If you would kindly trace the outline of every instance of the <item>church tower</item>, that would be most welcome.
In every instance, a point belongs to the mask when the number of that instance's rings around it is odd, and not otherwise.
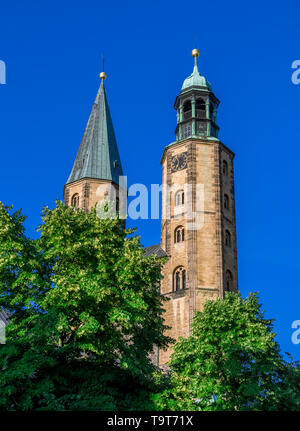
[[[64,200],[66,205],[71,205],[77,208],[81,208],[87,211],[91,210],[97,203],[106,200],[115,201],[118,211],[118,198],[120,177],[123,177],[122,167],[110,112],[104,84],[106,77],[105,71],[100,73],[101,83],[94,103],[92,109],[74,164],[64,189]]]
[[[164,303],[165,313],[165,324],[171,327],[167,334],[176,340],[180,336],[187,337],[191,332],[191,325],[195,311],[201,310],[205,301],[224,297],[225,291],[238,291],[234,184],[233,167],[234,153],[218,139],[217,112],[219,101],[215,95],[209,82],[199,73],[197,63],[199,51],[195,48],[192,52],[194,59],[193,73],[185,80],[175,103],[177,114],[176,140],[165,148],[161,159],[163,191],[162,202],[163,215],[161,226],[161,249],[168,255],[168,260],[163,269],[163,279],[161,283],[161,294],[171,299]],[[172,349],[161,351],[159,355],[160,364],[166,363],[169,359]]]

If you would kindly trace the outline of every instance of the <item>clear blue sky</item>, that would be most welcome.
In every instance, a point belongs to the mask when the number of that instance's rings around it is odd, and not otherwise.
[[[235,174],[239,278],[239,286],[243,295],[258,290],[267,316],[276,318],[275,328],[283,351],[290,351],[296,359],[300,359],[300,345],[291,344],[291,322],[300,318],[299,231],[300,85],[292,85],[292,61],[300,59],[299,38],[300,2],[253,1],[249,2],[221,1],[119,1],[16,1],[2,2],[0,21],[0,59],[7,64],[7,85],[0,85],[1,201],[22,209],[28,217],[26,224],[29,235],[33,236],[43,205],[53,206],[56,199],[62,199],[63,186],[70,172],[99,83],[98,75],[101,69],[101,52],[105,53],[107,75],[106,86],[124,170],[130,183],[161,183],[160,159],[164,146],[173,141],[176,118],[173,104],[184,79],[192,72],[193,60],[190,54],[196,37],[200,51],[199,70],[212,83],[215,94],[222,101],[219,110],[220,139],[236,153]],[[143,244],[149,245],[160,242],[160,221],[136,221]]]

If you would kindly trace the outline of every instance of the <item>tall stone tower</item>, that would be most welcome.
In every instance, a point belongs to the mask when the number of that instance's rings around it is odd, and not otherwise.
[[[162,219],[160,252],[164,251],[169,258],[163,269],[164,278],[161,284],[161,294],[169,297],[170,301],[164,303],[165,312],[164,316],[166,324],[171,327],[167,334],[176,339],[180,336],[186,337],[190,334],[192,321],[195,311],[201,310],[205,301],[210,299],[223,298],[225,291],[238,291],[234,184],[233,167],[234,153],[218,139],[217,110],[219,101],[213,93],[211,85],[198,71],[197,62],[199,51],[195,48],[192,53],[194,60],[193,73],[184,81],[181,91],[174,102],[177,113],[176,140],[165,148],[161,160],[162,168],[163,198],[162,207],[165,214]],[[161,351],[159,357],[160,365],[168,361],[172,350]]]
[[[98,203],[107,200],[115,201],[118,207],[119,178],[123,176],[122,167],[110,112],[104,84],[106,77],[105,73],[101,72],[100,76],[101,80],[101,84],[96,97],[73,167],[64,189],[64,198],[65,204],[88,211]]]

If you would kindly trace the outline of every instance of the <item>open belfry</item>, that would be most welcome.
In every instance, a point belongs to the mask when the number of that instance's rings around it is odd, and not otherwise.
[[[210,83],[199,72],[197,64],[199,53],[197,48],[192,51],[194,59],[193,73],[184,80],[181,90],[175,101],[175,107],[177,114],[176,141],[166,146],[162,155],[162,200],[161,243],[145,248],[145,256],[153,254],[167,257],[167,261],[163,268],[163,277],[160,288],[160,293],[170,299],[164,303],[164,314],[165,324],[170,327],[166,334],[176,340],[180,336],[187,337],[191,332],[191,326],[195,312],[202,309],[205,301],[224,297],[225,291],[238,291],[235,207],[233,165],[234,153],[218,139],[217,112],[219,101],[214,94]],[[103,71],[100,75],[101,84],[76,157],[71,173],[65,186],[64,195],[65,203],[88,211],[98,202],[106,198],[105,186],[99,194],[99,185],[112,184],[118,194],[122,169],[104,85],[106,75]],[[172,346],[166,351],[158,351],[156,363],[162,365],[168,361],[172,352]]]

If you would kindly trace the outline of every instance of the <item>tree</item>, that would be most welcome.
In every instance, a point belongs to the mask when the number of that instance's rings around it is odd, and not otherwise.
[[[95,209],[88,213],[68,207],[59,202],[54,210],[44,209],[39,240],[28,239],[24,233],[24,218],[19,211],[11,214],[11,209],[0,204],[0,306],[11,312],[10,322],[7,328],[7,343],[0,348],[0,410],[65,410],[84,409],[107,410],[143,408],[150,404],[148,397],[153,368],[150,357],[155,345],[163,349],[171,340],[163,335],[162,302],[158,289],[163,261],[155,257],[145,258],[137,236],[127,237],[134,231],[123,229],[122,224],[118,218],[99,219]]]
[[[170,376],[167,388],[161,393],[154,396],[157,407],[172,410],[300,410],[300,371],[299,364],[285,361],[281,355],[273,330],[272,320],[265,319],[257,298],[257,294],[250,294],[248,298],[243,299],[240,294],[228,293],[224,300],[207,301],[202,312],[197,312],[194,318],[192,335],[187,338],[182,338],[175,344],[174,351],[170,363]]]

